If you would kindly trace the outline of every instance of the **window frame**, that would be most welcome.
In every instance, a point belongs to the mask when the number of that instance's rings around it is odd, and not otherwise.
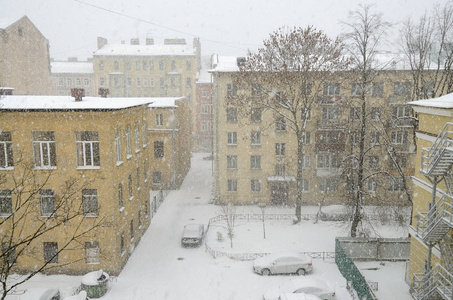
[[[33,153],[34,169],[55,169],[57,166],[57,155],[56,150],[55,135],[54,131],[32,131],[32,143]]]
[[[10,131],[2,131],[0,134],[0,169],[13,169],[14,167],[13,145],[12,140],[12,135]]]
[[[82,192],[82,199],[84,215],[86,217],[97,217],[98,215],[98,198],[97,189],[83,189]]]
[[[77,161],[76,159],[78,169],[100,169],[100,150],[99,135],[97,131],[75,131],[76,139],[76,151]],[[89,160],[86,155],[88,150],[90,155]],[[88,161],[92,161],[89,165]],[[96,139],[92,138],[96,136]]]

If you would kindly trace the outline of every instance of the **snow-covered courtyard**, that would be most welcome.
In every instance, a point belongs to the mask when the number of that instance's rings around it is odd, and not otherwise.
[[[116,300],[163,299],[167,300],[216,299],[241,299],[260,300],[266,290],[291,280],[295,276],[261,276],[253,273],[252,269],[253,261],[244,261],[234,260],[224,257],[214,258],[206,251],[204,246],[193,248],[183,248],[179,242],[183,226],[187,223],[200,223],[207,226],[209,219],[220,214],[220,207],[212,204],[212,161],[203,159],[205,154],[193,154],[192,167],[180,190],[170,192],[153,218],[150,226],[119,276],[112,279],[109,292],[101,299]],[[211,248],[219,251],[240,252],[269,252],[284,250],[334,252],[336,236],[347,236],[347,226],[341,222],[324,222],[320,221],[315,224],[313,220],[305,220],[295,226],[290,220],[282,221],[272,220],[265,223],[266,239],[263,238],[263,224],[259,221],[237,221],[232,249],[225,232],[223,241],[218,241],[216,233],[224,231],[219,222],[210,226],[206,241]],[[357,265],[369,280],[379,282],[379,289],[376,293],[379,299],[392,299],[409,300],[408,286],[404,281],[405,263],[388,263],[384,265],[377,263],[361,263]],[[314,272],[308,276],[317,276],[335,283],[337,300],[347,300],[351,299],[346,289],[346,282],[340,273],[333,259],[313,259]],[[50,276],[38,275],[25,284],[20,288],[43,287],[60,288],[63,296],[68,296],[80,284],[81,276]],[[399,228],[382,226],[376,229],[383,237],[397,237],[408,236],[404,228]],[[268,207],[265,214],[294,214],[294,208]],[[260,207],[243,206],[237,208],[237,214],[261,214]],[[305,207],[303,213],[316,213],[318,207]],[[331,207],[325,209],[330,210],[337,208]]]

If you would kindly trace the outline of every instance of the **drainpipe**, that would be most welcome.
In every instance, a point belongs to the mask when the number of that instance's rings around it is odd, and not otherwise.
[[[172,172],[173,172],[172,179],[172,189],[176,189],[176,169],[175,165],[176,163],[175,159],[176,153],[175,155],[176,150],[175,139],[175,115],[174,106],[172,109],[173,126],[172,133],[172,146],[173,154]]]
[[[219,73],[217,70],[215,73],[216,78],[215,91],[215,102],[216,100],[215,107],[216,114],[215,117],[215,144],[213,148],[215,147],[215,156],[214,158],[216,162],[215,175],[215,200],[216,204],[218,204],[220,195],[219,186],[219,132],[218,128],[219,122],[219,96],[218,87]]]
[[[434,207],[436,199],[437,183],[438,183],[437,176],[435,176],[433,181],[432,194],[432,201],[429,206],[428,213],[428,217],[427,215],[428,223],[430,218],[429,214],[429,211]],[[431,242],[428,246],[428,250],[427,269],[427,273],[431,271],[432,250],[432,249],[434,245]]]

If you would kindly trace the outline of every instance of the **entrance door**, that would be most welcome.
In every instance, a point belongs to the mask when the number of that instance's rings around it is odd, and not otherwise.
[[[272,183],[271,188],[271,201],[273,205],[284,205],[288,203],[289,191],[289,184],[285,182],[280,182],[276,183]]]

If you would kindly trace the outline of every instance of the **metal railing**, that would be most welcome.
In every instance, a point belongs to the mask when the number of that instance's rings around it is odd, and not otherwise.
[[[451,195],[444,194],[431,208],[428,212],[424,213],[418,213],[417,218],[417,223],[416,227],[417,235],[425,241],[436,242],[440,240],[446,232],[440,232],[440,236],[438,236],[439,232],[436,232],[440,225],[446,225],[451,228],[453,228],[453,199]]]
[[[421,156],[421,165],[420,172],[426,175],[430,175],[434,167],[441,158],[443,153],[447,147],[452,146],[453,142],[453,131],[451,131],[453,123],[446,123],[446,124],[441,132],[438,136],[433,144],[430,148],[426,148],[422,149]]]
[[[442,266],[438,264],[429,272],[425,274],[414,274],[413,282],[411,290],[412,290],[412,296],[417,300],[421,300],[425,299],[436,294],[446,300],[450,300],[453,299],[453,275],[449,272]]]

